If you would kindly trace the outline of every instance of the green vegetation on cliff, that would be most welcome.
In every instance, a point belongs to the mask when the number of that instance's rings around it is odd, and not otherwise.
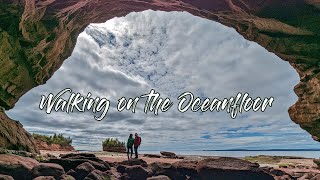
[[[102,144],[103,144],[103,147],[125,147],[125,142],[122,142],[117,139],[118,138],[114,139],[112,138],[108,138],[104,140]]]
[[[67,146],[71,146],[72,142],[72,139],[69,137],[65,137],[61,134],[55,134],[52,136],[50,136],[38,134],[33,133],[33,136],[35,140],[39,140],[45,142],[50,145],[51,144],[58,144],[62,146],[63,147]]]

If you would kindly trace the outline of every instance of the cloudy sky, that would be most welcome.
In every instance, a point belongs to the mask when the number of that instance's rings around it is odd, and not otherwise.
[[[256,149],[285,148],[318,148],[318,143],[314,142],[309,135],[290,120],[287,110],[297,99],[293,91],[293,86],[299,82],[298,75],[290,65],[264,49],[257,44],[246,40],[234,30],[218,23],[195,17],[187,13],[146,11],[141,13],[132,13],[124,17],[112,19],[102,24],[90,24],[78,38],[77,44],[73,53],[46,84],[33,89],[23,96],[13,109],[8,111],[8,115],[12,118],[20,121],[28,131],[45,134],[61,133],[72,138],[75,149],[88,150],[101,150],[101,140],[107,137],[115,137],[125,141],[129,133],[139,132],[143,139],[142,150],[192,150],[241,148]],[[263,112],[252,112],[244,113],[233,119],[225,112],[213,112],[197,113],[193,112],[181,113],[176,109],[176,97],[186,91],[191,91],[198,97],[219,98],[234,96],[239,92],[247,92],[253,97],[275,97],[274,105]],[[56,94],[65,88],[69,88],[84,95],[91,91],[93,97],[99,96],[108,98],[112,103],[106,118],[101,121],[95,121],[91,112],[79,113],[53,112],[49,114],[39,109],[40,95]],[[168,112],[160,112],[158,117],[151,113],[143,113],[143,106],[139,104],[136,113],[126,112],[119,113],[116,109],[118,99],[122,97],[132,98],[147,93],[153,88],[163,96],[171,98],[175,104]]]

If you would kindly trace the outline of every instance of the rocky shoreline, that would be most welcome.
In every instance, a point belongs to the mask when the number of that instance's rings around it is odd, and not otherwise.
[[[320,179],[320,173],[318,169],[301,168],[299,173],[293,171],[291,172],[289,167],[283,167],[279,168],[267,166],[262,167],[258,163],[252,162],[242,159],[227,157],[214,157],[200,158],[197,160],[185,157],[184,159],[175,157],[175,161],[166,161],[168,157],[153,157],[153,163],[144,158],[139,159],[116,161],[108,161],[105,157],[100,154],[86,153],[68,153],[62,154],[58,157],[54,155],[46,154],[41,155],[42,158],[36,157],[25,157],[13,154],[0,154],[0,179],[10,180],[14,179],[23,180],[35,179],[38,180],[49,180],[53,179],[64,180],[82,179],[91,180],[117,179],[126,180],[140,179],[159,180],[171,179],[175,180],[192,179],[196,180],[217,179],[274,179],[281,180],[300,179],[298,180],[307,179],[316,180]],[[163,154],[169,155],[167,152]]]

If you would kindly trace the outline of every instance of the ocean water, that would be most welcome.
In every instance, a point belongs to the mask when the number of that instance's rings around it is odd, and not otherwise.
[[[320,151],[319,150],[315,151],[175,151],[171,151],[174,152],[178,155],[190,155],[209,156],[217,156],[236,157],[254,156],[261,155],[280,156],[293,156],[311,158],[320,158]],[[158,154],[161,152],[157,151],[141,151],[142,154]]]

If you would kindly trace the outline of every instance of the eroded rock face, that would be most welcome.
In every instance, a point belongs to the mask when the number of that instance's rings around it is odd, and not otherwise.
[[[118,0],[80,0],[76,1],[68,0],[45,0],[41,1],[29,0],[0,0],[0,88],[0,106],[6,109],[12,108],[19,98],[33,87],[45,83],[70,55],[75,45],[77,37],[89,23],[99,23],[115,17],[123,16],[134,11],[138,12],[149,9],[168,11],[187,11],[197,16],[220,22],[223,24],[234,28],[247,39],[258,43],[284,60],[289,61],[299,74],[302,81],[295,88],[295,92],[300,99],[288,110],[292,120],[313,135],[315,140],[319,140],[320,136],[320,40],[320,21],[320,2],[316,0],[298,0],[294,1],[284,0],[221,0],[217,1],[205,0],[135,0],[128,1]]]
[[[38,149],[40,150],[57,151],[75,151],[74,147],[70,145],[64,146],[59,145],[61,144],[49,144],[46,142],[36,139],[35,138],[35,142]]]
[[[0,147],[10,149],[17,150],[21,150],[28,151],[34,153],[39,153],[39,150],[38,150],[33,138],[31,134],[30,134],[25,130],[20,122],[10,119],[0,108]]]

